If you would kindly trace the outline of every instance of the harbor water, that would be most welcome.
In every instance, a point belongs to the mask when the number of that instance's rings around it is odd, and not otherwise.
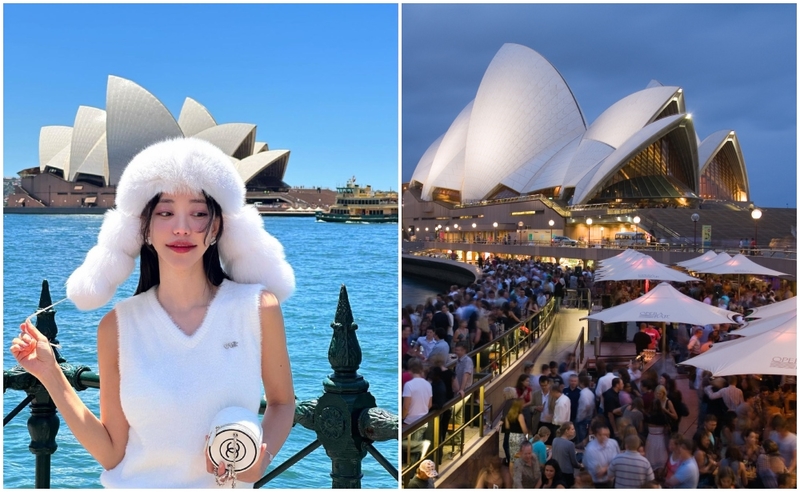
[[[397,224],[342,224],[317,222],[312,218],[266,217],[266,229],[283,243],[287,258],[294,268],[297,280],[297,291],[283,306],[289,353],[292,363],[295,392],[299,400],[316,399],[322,394],[322,381],[331,371],[327,356],[340,286],[346,284],[363,354],[360,372],[368,381],[379,406],[398,415],[397,271],[398,229]],[[64,283],[71,272],[81,264],[87,252],[96,242],[103,216],[79,215],[4,215],[4,318],[3,361],[6,370],[16,364],[7,348],[23,320],[36,311],[43,278],[49,281],[53,302],[65,297]],[[97,371],[96,330],[99,321],[115,302],[133,295],[139,273],[135,270],[130,279],[120,287],[111,303],[95,312],[79,312],[68,300],[55,308],[62,354],[70,363],[85,365]],[[57,439],[58,449],[52,458],[51,488],[100,488],[99,477],[102,469],[74,438],[62,420]],[[5,488],[33,488],[35,458],[28,450],[30,438],[26,425],[30,412],[26,408],[3,429],[3,484]],[[330,488],[331,462],[321,447],[268,484],[267,488]],[[397,482],[368,454],[363,461],[362,486],[366,488],[397,488]],[[287,442],[275,459],[276,466],[313,441],[316,435],[298,425],[294,427]],[[387,441],[375,445],[391,463],[398,463],[398,441]],[[91,410],[99,416],[99,391],[90,388],[79,395]],[[4,394],[4,415],[8,414],[25,396],[23,392],[9,391]]]

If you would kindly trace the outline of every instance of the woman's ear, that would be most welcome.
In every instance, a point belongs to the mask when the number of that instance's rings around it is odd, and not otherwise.
[[[210,246],[216,243],[218,239],[219,230],[220,228],[221,218],[217,216],[215,218],[210,231],[210,238],[211,236]]]

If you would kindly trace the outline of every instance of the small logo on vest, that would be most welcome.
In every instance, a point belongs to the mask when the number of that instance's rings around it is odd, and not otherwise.
[[[238,347],[238,343],[237,341],[233,341],[225,344],[224,343],[224,348],[228,349]]]

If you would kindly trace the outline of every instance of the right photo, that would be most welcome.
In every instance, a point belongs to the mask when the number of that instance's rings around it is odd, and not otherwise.
[[[401,378],[401,487],[411,488],[796,488],[797,98],[797,8],[793,5],[432,5],[402,5]]]

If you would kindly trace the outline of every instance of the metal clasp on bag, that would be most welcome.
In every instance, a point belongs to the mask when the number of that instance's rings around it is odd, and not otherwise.
[[[222,475],[218,475],[217,472],[219,466],[217,465],[214,471],[215,482],[220,487],[225,485],[228,480],[230,480],[231,488],[235,488],[237,479],[236,460],[232,465],[223,459],[221,461],[225,466],[225,471]],[[236,451],[236,458],[238,458],[238,449],[240,445],[239,436],[238,432],[233,432],[233,442],[231,443]],[[213,438],[211,434],[208,435],[206,446],[206,450],[209,454],[209,460],[210,458],[210,446]],[[216,426],[214,432],[214,438],[215,438],[221,426]]]

